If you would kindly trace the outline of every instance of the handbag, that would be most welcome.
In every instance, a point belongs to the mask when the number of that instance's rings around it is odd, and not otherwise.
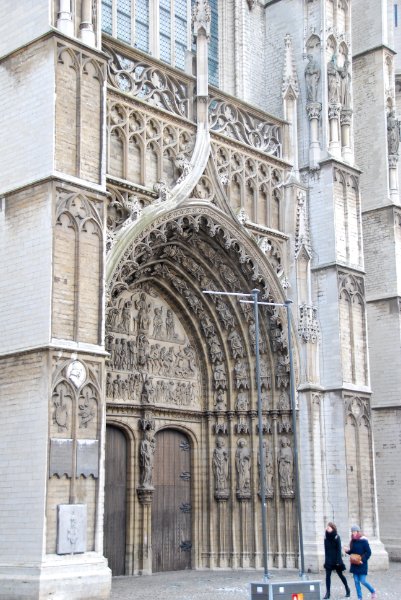
[[[360,565],[363,563],[361,555],[352,553],[354,554],[350,554],[350,563],[354,565]]]

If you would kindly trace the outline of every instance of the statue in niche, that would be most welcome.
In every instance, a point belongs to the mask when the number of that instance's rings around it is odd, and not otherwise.
[[[283,391],[279,396],[278,407],[279,410],[289,410],[290,406],[289,398],[287,393]]]
[[[176,337],[175,326],[174,321],[174,317],[173,313],[171,309],[167,309],[165,322],[166,334],[168,340],[174,340]]]
[[[132,302],[130,301],[126,301],[121,312],[121,331],[127,333],[131,333],[131,316]]]
[[[163,307],[155,307],[154,309],[153,326],[153,337],[158,338],[162,337],[163,319]]]
[[[113,395],[112,376],[111,372],[108,372],[106,378],[106,397],[107,397],[111,398]]]
[[[251,479],[250,475],[251,471],[251,458],[250,451],[247,445],[247,441],[243,438],[240,438],[237,443],[237,447],[235,459],[237,474],[237,494],[244,495],[250,495],[251,487],[250,489]]]
[[[251,320],[249,324],[249,335],[253,351],[254,355],[256,351],[256,325],[254,320]],[[263,355],[266,351],[266,342],[262,336],[259,327],[259,353]]]
[[[183,348],[180,348],[177,353],[175,359],[175,375],[181,377],[185,377],[188,373],[187,366],[188,362]]]
[[[121,338],[120,349],[120,368],[125,370],[128,369],[128,359],[127,346],[125,338]]]
[[[151,431],[147,430],[145,432],[143,441],[141,442],[140,451],[141,480],[142,488],[152,488],[153,478],[153,470],[154,462],[155,446],[156,446],[154,437]]]
[[[215,479],[215,495],[217,499],[228,498],[229,494],[228,481],[228,452],[225,446],[225,440],[221,437],[217,437],[216,442],[216,447],[213,453],[212,466]]]
[[[321,70],[319,65],[311,53],[307,55],[308,63],[305,69],[306,91],[307,98],[307,102],[317,102],[318,89],[318,85],[320,78],[321,74]]]
[[[211,360],[214,363],[218,361],[220,361],[219,362],[223,360],[223,354],[218,337],[215,334],[208,339],[209,345],[209,349]]]
[[[127,345],[127,349],[128,361],[129,369],[133,369],[135,367],[136,361],[136,346],[134,341],[132,340],[128,340]]]
[[[248,396],[247,392],[238,392],[236,408],[239,411],[244,411],[248,410],[249,404]]]
[[[54,394],[55,398],[54,402],[53,423],[57,425],[58,429],[58,433],[68,429],[68,409],[67,405],[64,401],[64,395],[67,399],[72,397],[68,394],[65,393],[62,387],[59,387],[59,391]]]
[[[343,67],[338,69],[340,76],[340,99],[343,109],[351,109],[351,83],[350,62],[346,57],[345,59]]]
[[[215,405],[217,410],[220,411],[225,410],[226,404],[225,396],[225,392],[221,389],[220,389],[216,392],[216,396]]]
[[[225,303],[219,298],[218,297],[216,304],[216,309],[219,314],[221,320],[225,329],[227,329],[231,327],[234,327],[234,318],[231,312],[227,307]]]
[[[155,388],[153,382],[153,378],[151,377],[146,377],[146,378],[143,383],[143,385],[141,399],[144,404],[154,404],[155,398]]]
[[[290,369],[289,356],[287,355],[281,354],[278,356],[278,360],[276,372],[276,380],[278,389],[282,388],[286,388],[289,384],[289,373]]]
[[[148,358],[148,354],[149,342],[144,334],[140,334],[137,338],[137,364],[142,367],[147,365]]]
[[[184,347],[184,352],[186,356],[187,362],[187,372],[191,374],[195,374],[196,361],[196,357],[195,352],[192,346],[188,345]]]
[[[116,379],[114,379],[113,384],[113,398],[116,399],[121,397],[121,380],[120,375],[117,375]]]
[[[271,446],[270,447],[265,439],[263,442],[264,464],[264,483],[265,493],[266,497],[273,497],[273,492],[274,467],[273,452]],[[258,453],[258,457],[259,475],[260,473],[260,457]]]
[[[113,366],[116,370],[120,368],[120,339],[116,337],[113,349],[112,362]]]
[[[79,428],[87,428],[89,422],[95,418],[96,414],[95,409],[91,408],[91,404],[97,402],[94,396],[90,394],[90,390],[86,389],[79,399],[78,409],[79,408],[78,414],[80,421]]]
[[[279,478],[281,494],[284,496],[293,495],[294,492],[293,487],[293,453],[290,440],[284,436],[281,441],[278,457],[278,462]]]
[[[203,313],[200,323],[205,336],[206,337],[213,336],[215,335],[215,331],[214,326],[211,320],[207,314]]]
[[[333,54],[332,57],[327,66],[328,88],[328,99],[330,103],[335,104],[339,103],[340,99],[340,77],[339,72],[337,66],[337,61],[336,54]]]
[[[249,389],[249,380],[245,363],[242,360],[238,359],[234,365],[234,369],[236,385],[236,389]]]
[[[269,367],[268,363],[263,360],[260,363],[260,372],[261,386],[262,390],[267,390],[271,388],[271,376]]]
[[[107,314],[106,325],[106,330],[109,331],[117,331],[117,327],[119,316],[119,309],[115,307],[110,307],[108,310]]]
[[[138,312],[136,319],[137,323],[137,331],[147,333],[149,329],[151,304],[147,302],[146,295],[143,291],[140,295],[139,299],[135,301],[135,307]]]
[[[233,329],[227,338],[230,343],[232,355],[234,359],[243,357],[244,353],[244,350],[241,337],[239,333],[234,329]]]
[[[388,149],[389,155],[398,155],[399,146],[400,140],[400,123],[395,116],[395,111],[391,110],[388,115],[387,120],[387,131]]]
[[[225,367],[224,363],[218,363],[214,366],[213,373],[214,380],[215,386],[216,391],[220,389],[225,390],[227,387],[227,381]]]

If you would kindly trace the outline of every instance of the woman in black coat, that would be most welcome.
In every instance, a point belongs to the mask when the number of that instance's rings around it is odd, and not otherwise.
[[[342,559],[341,544],[341,539],[337,532],[337,528],[335,524],[329,521],[326,528],[324,541],[325,555],[325,560],[324,567],[326,571],[326,594],[323,599],[330,599],[331,574],[335,570],[345,587],[346,597],[350,597],[350,590],[343,572],[346,568]]]
[[[361,584],[365,586],[371,593],[371,599],[375,600],[377,596],[375,590],[368,582],[366,578],[368,571],[368,560],[371,555],[371,551],[369,543],[366,537],[363,536],[358,525],[353,525],[351,529],[351,539],[349,548],[344,549],[347,554],[356,554],[360,556],[361,560],[360,564],[355,564],[351,563],[350,572],[353,574],[358,600],[362,600],[362,595]]]

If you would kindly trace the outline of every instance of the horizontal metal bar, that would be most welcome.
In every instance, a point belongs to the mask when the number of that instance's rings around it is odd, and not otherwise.
[[[271,303],[259,301],[260,302],[257,302],[258,305],[277,306],[286,307],[286,304],[278,303]],[[250,303],[254,304],[254,301],[240,300],[241,303]]]
[[[250,297],[253,295],[248,293],[242,293],[226,292],[207,290],[203,290],[202,293],[205,294],[225,295],[234,296],[246,296]]]

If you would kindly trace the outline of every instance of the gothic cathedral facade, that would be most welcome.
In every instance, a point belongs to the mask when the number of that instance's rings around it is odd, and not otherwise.
[[[401,481],[397,463],[401,445],[401,218],[399,158],[401,94],[397,0],[37,0],[33,3],[12,2],[0,19],[0,94],[3,122],[0,153],[1,345],[0,599],[108,599],[112,576],[192,568],[262,568],[261,496],[266,506],[269,567],[299,567],[294,429],[290,389],[290,352],[293,356],[305,567],[312,573],[322,567],[324,523],[334,519],[345,538],[352,523],[358,523],[371,540],[374,566],[385,568],[389,557],[401,560],[401,526],[389,517],[401,509]],[[259,324],[251,305],[233,294],[249,294],[259,289]],[[259,370],[262,419],[258,420],[256,366]],[[291,299],[290,323],[284,305]]]

